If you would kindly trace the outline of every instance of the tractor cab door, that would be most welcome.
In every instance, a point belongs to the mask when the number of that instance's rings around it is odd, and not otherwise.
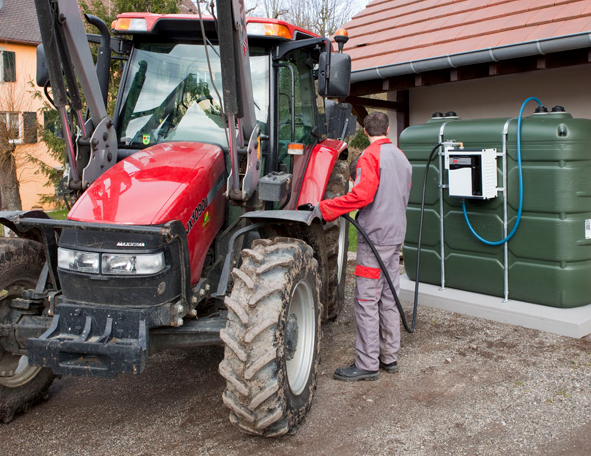
[[[293,50],[274,62],[276,83],[275,87],[276,113],[276,135],[277,169],[294,174],[294,155],[288,154],[288,145],[293,144],[299,144],[296,148],[290,147],[290,149],[303,152],[303,156],[307,156],[320,137],[320,130],[318,126],[318,113],[316,89],[315,89],[313,49],[307,47]]]

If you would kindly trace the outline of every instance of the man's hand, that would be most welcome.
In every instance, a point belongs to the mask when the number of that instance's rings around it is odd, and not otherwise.
[[[318,205],[315,206],[310,203],[306,203],[297,207],[298,210],[310,211],[312,212],[314,217],[318,218],[322,221],[324,221],[324,219]]]
[[[324,219],[321,212],[319,208],[319,205],[316,205],[312,211],[315,217],[317,217],[322,221],[324,221]]]

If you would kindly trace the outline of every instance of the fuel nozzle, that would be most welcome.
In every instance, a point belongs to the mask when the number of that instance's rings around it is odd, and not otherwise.
[[[456,140],[449,140],[442,143],[445,149],[462,149],[465,147],[464,146],[463,142],[460,142]]]

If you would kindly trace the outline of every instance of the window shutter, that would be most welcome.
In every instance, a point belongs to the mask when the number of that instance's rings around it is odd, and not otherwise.
[[[24,140],[24,143],[30,144],[37,143],[38,139],[37,134],[37,118],[35,112],[24,112],[23,115]]]
[[[15,82],[16,80],[15,57],[15,53],[10,51],[3,51],[2,53],[3,63],[2,61],[3,73],[3,81],[8,82]]]

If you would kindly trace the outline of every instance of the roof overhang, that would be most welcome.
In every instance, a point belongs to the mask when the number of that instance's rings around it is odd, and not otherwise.
[[[538,55],[542,55],[591,47],[591,32],[582,33],[538,40],[460,53],[413,61],[397,63],[371,68],[352,71],[351,82],[354,83],[391,78],[440,70],[457,68],[465,66],[494,62]]]
[[[7,38],[2,38],[1,40],[0,38],[0,43],[13,44],[24,45],[37,46],[42,43],[40,42],[42,41],[32,41],[22,40]]]

